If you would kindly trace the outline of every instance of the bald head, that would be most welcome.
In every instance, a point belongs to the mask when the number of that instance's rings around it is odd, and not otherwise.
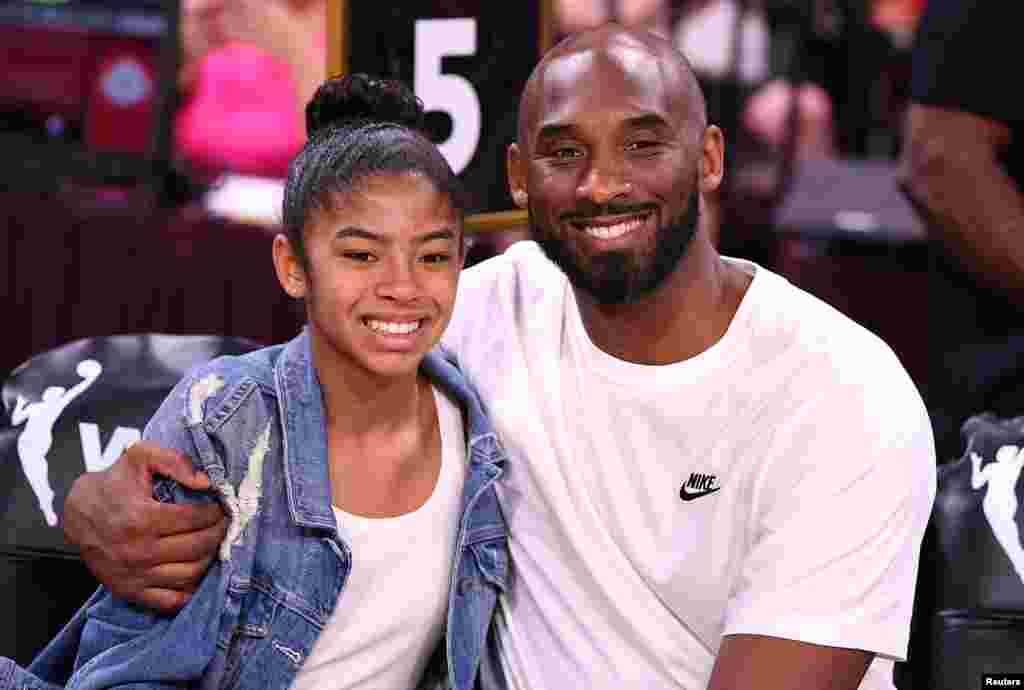
[[[621,305],[651,293],[676,274],[695,237],[705,259],[715,254],[709,238],[715,215],[699,215],[723,178],[724,142],[720,129],[706,122],[704,100],[694,74],[684,57],[669,43],[649,33],[611,25],[575,35],[549,51],[532,74],[521,100],[518,141],[508,146],[507,171],[513,202],[528,210],[532,235],[548,257],[566,273],[574,290],[601,305]]]
[[[538,115],[538,109],[548,92],[573,88],[573,84],[559,84],[562,74],[578,74],[589,65],[611,66],[625,75],[642,81],[662,90],[670,102],[665,105],[682,116],[700,133],[707,124],[706,104],[702,91],[691,66],[683,54],[670,42],[648,31],[629,29],[617,24],[611,23],[595,29],[581,32],[565,39],[546,53],[533,71],[524,89],[520,102],[518,124],[518,139],[521,145],[527,143],[529,132]]]

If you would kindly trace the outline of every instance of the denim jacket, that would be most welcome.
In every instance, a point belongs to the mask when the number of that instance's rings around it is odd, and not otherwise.
[[[229,516],[229,530],[212,567],[186,606],[174,617],[163,616],[135,607],[100,588],[26,671],[6,659],[0,659],[0,690],[87,690],[126,685],[142,689],[189,685],[209,690],[224,688],[287,690],[327,622],[346,583],[352,560],[348,545],[340,537],[331,506],[324,413],[320,387],[312,362],[306,333],[289,342],[241,356],[219,358],[193,372],[174,389],[146,428],[147,440],[183,452],[210,476],[215,492],[194,492],[164,479],[155,489],[158,499],[180,502],[220,501]],[[461,404],[468,443],[468,469],[450,586],[445,643],[438,648],[422,683],[461,689],[502,685],[490,624],[499,591],[505,588],[509,568],[505,527],[493,485],[502,472],[506,456],[475,395],[453,363],[436,351],[425,356],[421,371]]]

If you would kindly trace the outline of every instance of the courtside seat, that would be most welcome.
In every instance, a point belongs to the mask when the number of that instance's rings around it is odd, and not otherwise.
[[[87,338],[38,355],[17,368],[2,386],[3,413],[0,417],[0,609],[7,624],[0,628],[0,653],[25,665],[58,630],[97,585],[65,539],[60,524],[63,500],[73,481],[83,472],[102,470],[114,462],[128,443],[139,438],[146,423],[172,388],[191,368],[222,354],[241,354],[259,346],[253,341],[230,337],[144,334]]]
[[[1024,674],[1024,610],[968,609],[938,611],[933,640],[935,648],[932,686],[935,690],[981,687],[983,674]]]
[[[1004,420],[989,414],[972,417],[962,428],[967,450],[960,460],[939,467],[937,496],[922,555],[919,599],[915,614],[915,642],[911,660],[914,670],[914,689],[959,690],[981,686],[983,674],[1024,673],[1024,524],[1022,467],[1024,463],[1024,417]]]

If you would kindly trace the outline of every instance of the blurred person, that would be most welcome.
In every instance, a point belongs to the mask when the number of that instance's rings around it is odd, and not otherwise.
[[[722,131],[709,123],[701,88],[682,53],[654,34],[607,25],[575,35],[548,52],[531,75],[520,101],[517,141],[508,150],[507,168],[513,201],[528,211],[532,239],[462,273],[454,316],[442,341],[480,392],[510,458],[496,492],[509,532],[512,573],[499,598],[492,629],[500,678],[483,678],[482,688],[623,688],[872,690],[892,688],[892,660],[905,654],[918,551],[936,487],[931,432],[921,399],[892,351],[866,330],[762,266],[718,255],[711,241],[717,217],[707,211],[724,175]],[[64,507],[68,534],[96,574],[136,601],[153,604],[187,598],[188,581],[169,562],[191,567],[208,546],[204,533],[160,532],[175,520],[147,501],[145,479],[159,463],[167,472],[190,462],[149,445],[136,444],[108,471],[78,478]],[[114,495],[124,507],[108,509]]]
[[[671,32],[669,5],[665,0],[554,0],[554,12],[556,27],[559,34],[565,35],[595,28],[609,22],[615,22],[634,28],[647,30],[667,38]]]
[[[189,455],[210,480],[210,491],[199,493],[193,483],[158,482],[153,492],[169,503],[219,503],[231,518],[217,558],[188,604],[176,617],[146,612],[102,587],[26,671],[0,658],[0,689],[225,687],[276,690],[407,690],[419,684],[434,650],[445,660],[432,666],[428,681],[467,688],[478,671],[499,581],[505,578],[505,531],[493,488],[505,459],[475,393],[454,365],[434,349],[450,319],[463,258],[464,193],[442,154],[422,133],[422,104],[401,84],[354,75],[325,82],[309,106],[309,141],[290,167],[284,206],[285,228],[273,241],[273,264],[283,290],[306,305],[307,326],[294,340],[241,356],[220,358],[194,369],[171,393],[146,427],[145,439]],[[443,645],[447,629],[458,646]],[[483,548],[492,560],[484,562],[475,554]],[[99,369],[78,366],[83,377]]]
[[[950,461],[963,453],[959,427],[971,416],[986,410],[1006,419],[1024,414],[1024,189],[1024,102],[1014,90],[982,76],[1010,63],[1018,13],[1016,3],[975,0],[930,0],[920,21],[913,50],[911,102],[907,115],[902,166],[903,188],[925,219],[933,255],[929,287],[928,375],[922,391],[932,419],[940,462]]]
[[[763,0],[678,0],[672,3],[672,40],[691,59],[709,98],[712,117],[729,133],[731,145],[727,158],[729,176],[720,193],[724,226],[718,244],[723,251],[770,265],[777,261],[775,244],[770,229],[774,210],[781,201],[795,160],[829,158],[836,156],[833,99],[824,85],[827,70],[816,59],[813,71],[804,56],[810,53],[810,37],[814,34],[812,18],[797,10],[782,11]]]
[[[908,46],[913,38],[914,31],[928,0],[872,0],[870,10],[872,23],[889,34],[893,39],[895,44],[902,48]]]
[[[815,80],[794,84],[777,73],[786,66],[773,63],[773,29],[769,7],[761,0],[684,0],[676,2],[672,22],[673,40],[692,61],[695,69],[704,79],[717,82],[735,78],[746,95],[736,122],[764,144],[780,150],[786,145],[790,127],[795,126],[794,154],[798,157],[832,157],[835,153],[832,98],[820,82],[823,75],[813,75]],[[795,109],[796,121],[792,124],[789,117]]]
[[[304,143],[303,108],[326,75],[326,0],[182,0],[182,32],[183,58],[178,81],[183,100],[175,126],[175,139],[179,152],[202,169],[284,178],[288,163]]]

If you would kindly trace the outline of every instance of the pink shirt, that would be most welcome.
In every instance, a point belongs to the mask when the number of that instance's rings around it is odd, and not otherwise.
[[[213,51],[203,59],[193,88],[177,115],[175,139],[178,152],[200,167],[262,176],[284,177],[290,160],[304,144],[305,136],[300,125],[296,86],[287,64],[257,47],[235,42]]]

